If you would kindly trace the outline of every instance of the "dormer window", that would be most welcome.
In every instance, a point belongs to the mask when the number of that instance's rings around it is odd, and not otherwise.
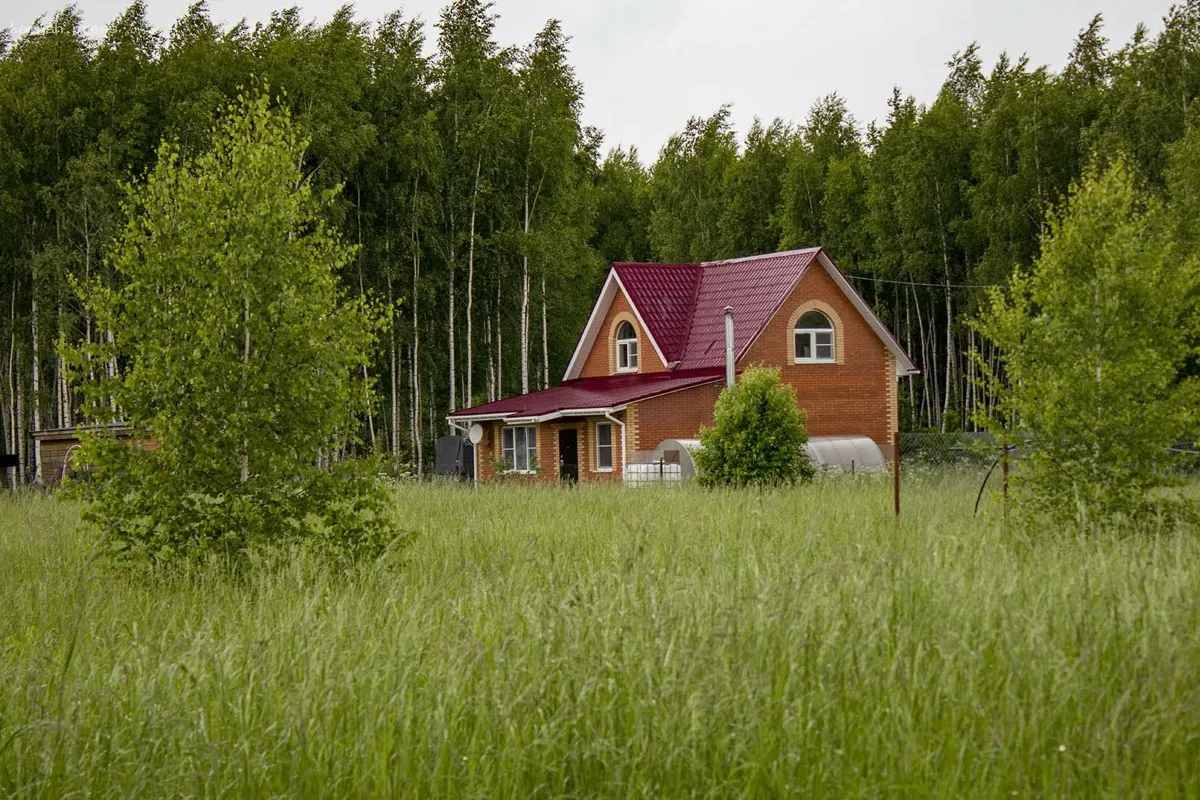
[[[805,312],[798,320],[794,328],[794,363],[833,363],[835,359],[834,326],[826,315],[817,310]]]
[[[636,331],[630,322],[624,321],[617,328],[616,334],[617,372],[638,372],[638,344]]]

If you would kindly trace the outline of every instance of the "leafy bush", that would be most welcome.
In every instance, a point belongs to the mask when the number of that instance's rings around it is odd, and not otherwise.
[[[753,367],[745,371],[738,383],[723,390],[714,409],[714,426],[702,429],[700,433],[702,448],[695,455],[699,475],[697,479],[702,485],[743,487],[750,485],[774,485],[809,481],[816,473],[804,446],[808,439],[805,413],[798,407],[794,390],[781,382],[778,368]]]
[[[394,537],[385,506],[389,497],[373,463],[321,466],[350,442],[369,393],[359,378],[385,316],[363,299],[348,299],[338,285],[337,272],[352,260],[354,251],[323,223],[334,193],[316,193],[299,168],[306,145],[285,112],[273,110],[265,90],[238,97],[216,129],[212,151],[186,162],[175,145],[164,144],[148,181],[130,191],[127,224],[111,256],[112,283],[79,286],[87,309],[114,340],[62,349],[81,381],[88,421],[107,422],[119,413],[143,439],[152,435],[157,446],[149,451],[97,435],[86,442],[79,464],[95,472],[82,488],[90,502],[87,513],[117,551],[161,563],[219,553],[237,558],[257,542],[274,546],[302,540],[345,560],[380,551]],[[120,364],[122,370],[96,370],[95,364]]]

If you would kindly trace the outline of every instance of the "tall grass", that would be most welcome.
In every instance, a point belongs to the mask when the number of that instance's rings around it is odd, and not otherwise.
[[[1200,797],[1200,544],[1194,532],[1146,523],[1144,531],[1030,538],[970,515],[976,483],[930,479],[910,484],[901,521],[890,516],[890,485],[875,481],[825,481],[807,489],[758,495],[653,490],[414,487],[397,490],[397,509],[414,542],[390,561],[351,575],[333,575],[301,557],[266,566],[243,581],[203,574],[166,583],[123,577],[88,557],[93,545],[71,505],[30,495],[0,502],[0,794],[20,796],[585,796],[1064,797]]]

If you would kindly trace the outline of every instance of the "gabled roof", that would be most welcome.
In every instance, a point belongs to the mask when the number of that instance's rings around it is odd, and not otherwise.
[[[689,369],[724,365],[724,307],[732,306],[735,314],[735,356],[740,359],[790,294],[804,273],[820,252],[819,247],[772,255],[751,257],[704,264],[698,293],[692,314],[691,331],[680,367]]]
[[[698,264],[614,264],[564,377],[569,380],[578,376],[617,290],[624,292],[663,363],[678,371],[721,367],[724,362],[724,332],[723,309],[729,305],[735,309],[735,353],[740,360],[783,304],[806,272],[814,264],[822,266],[896,358],[899,376],[918,372],[906,353],[821,247]]]
[[[612,267],[631,302],[660,348],[667,364],[680,361],[688,338],[689,328],[700,282],[701,267],[696,264],[663,264],[617,263]]]
[[[452,413],[449,418],[465,420],[488,419],[543,421],[562,416],[572,416],[620,410],[629,403],[697,386],[722,381],[724,377],[723,369],[705,369],[619,375],[569,380],[556,387],[489,403]]]

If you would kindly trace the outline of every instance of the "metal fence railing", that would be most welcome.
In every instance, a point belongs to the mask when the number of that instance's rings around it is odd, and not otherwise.
[[[994,459],[997,446],[994,438],[986,432],[956,432],[918,431],[900,433],[900,446],[902,462],[907,465],[940,466],[986,466]]]

